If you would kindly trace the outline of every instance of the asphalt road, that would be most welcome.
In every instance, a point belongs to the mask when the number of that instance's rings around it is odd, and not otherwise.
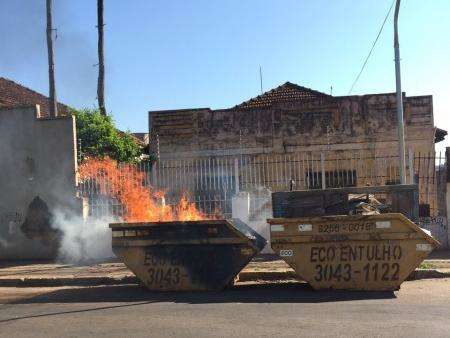
[[[22,289],[0,288],[0,336],[11,337],[92,337],[96,336],[119,337],[147,337],[170,336],[196,337],[209,336],[259,336],[367,336],[450,337],[450,279],[433,279],[405,282],[399,292],[315,292],[305,284],[294,284],[244,285],[218,293],[152,293],[133,285],[75,288],[47,288],[43,289],[27,288]]]

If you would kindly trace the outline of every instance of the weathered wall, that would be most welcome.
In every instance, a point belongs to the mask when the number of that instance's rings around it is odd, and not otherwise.
[[[360,149],[370,149],[374,154],[397,147],[396,112],[395,94],[378,94],[374,95],[334,97],[307,102],[278,103],[269,108],[211,110],[207,108],[199,109],[149,112],[150,131],[159,135],[160,158],[171,158],[241,154],[276,153],[280,154],[301,151]],[[435,129],[433,123],[432,96],[420,96],[418,97],[405,97],[406,146],[417,152],[427,152],[433,150]]]
[[[356,96],[327,97],[306,101],[287,101],[277,102],[268,107],[256,108],[212,110],[208,108],[149,112],[150,130],[153,136],[158,135],[158,142],[152,141],[150,147],[159,144],[160,160],[174,160],[204,158],[221,159],[235,155],[248,155],[252,157],[249,163],[241,161],[242,170],[246,172],[257,163],[260,170],[255,177],[249,177],[250,181],[258,179],[270,183],[271,188],[276,190],[279,182],[284,190],[289,179],[295,179],[298,189],[306,189],[311,172],[319,172],[321,152],[325,157],[324,170],[330,174],[354,172],[356,179],[354,183],[358,185],[372,184],[383,185],[399,182],[396,100],[395,93]],[[421,204],[429,204],[432,214],[436,214],[437,206],[435,202],[436,186],[431,178],[435,177],[432,155],[434,148],[435,130],[433,116],[432,96],[422,96],[408,97],[404,95],[404,113],[407,156],[411,150],[412,158],[422,157],[411,166],[407,161],[407,180],[411,182],[410,172],[414,171],[414,181],[419,177]],[[290,162],[292,157],[293,165],[281,165],[286,161]],[[278,177],[285,177],[284,181],[279,181]]]
[[[0,247],[0,259],[33,259],[49,257],[52,253],[49,247],[44,245],[38,240],[32,240],[24,236],[20,228],[26,218],[29,204],[37,195],[46,203],[50,211],[60,208],[77,208],[77,203],[75,198],[76,170],[76,138],[74,118],[72,116],[50,119],[39,119],[39,106],[8,109],[0,109]]]

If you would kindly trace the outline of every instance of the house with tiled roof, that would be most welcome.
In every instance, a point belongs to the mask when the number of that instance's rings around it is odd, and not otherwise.
[[[40,116],[45,117],[49,116],[49,106],[48,97],[6,78],[0,77],[0,108],[10,108],[14,107],[36,105],[37,103],[40,107]],[[62,103],[58,103],[58,115],[66,115],[68,111],[69,107]]]
[[[289,82],[275,88],[230,108],[213,110],[208,108],[156,111],[149,112],[149,125],[150,135],[157,135],[160,158],[186,158],[202,156],[213,156],[268,153],[281,154],[310,151],[357,149],[369,149],[374,153],[397,149],[397,135],[396,98],[395,93],[390,93],[342,96],[334,96]],[[434,150],[434,143],[442,140],[447,132],[434,126],[432,96],[408,96],[404,95],[404,114],[407,146],[413,151],[425,153]]]
[[[39,105],[40,106],[39,113],[39,117],[44,118],[50,116],[49,111],[49,101],[48,97],[6,78],[0,77],[0,108],[8,108]],[[65,116],[68,114],[70,107],[62,103],[58,103],[58,116]],[[144,147],[146,144],[138,137],[132,134],[131,135],[133,138],[139,145]],[[119,134],[124,132],[118,130]]]

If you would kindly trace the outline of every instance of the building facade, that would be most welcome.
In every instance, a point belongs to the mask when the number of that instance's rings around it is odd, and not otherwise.
[[[149,115],[150,133],[157,142],[151,142],[154,147],[158,146],[160,159],[179,158],[192,158],[206,156],[225,156],[247,154],[285,154],[308,151],[332,151],[336,152],[359,149],[369,152],[374,155],[380,155],[397,148],[396,93],[361,95],[363,96],[333,96],[293,84],[288,82],[257,97],[229,109],[212,110],[208,108],[158,111],[151,111]],[[404,112],[406,147],[416,153],[426,153],[434,150],[435,140],[443,137],[445,132],[434,127],[432,96],[420,96],[408,97],[404,94]]]
[[[161,175],[155,174],[161,188],[173,185],[174,178],[188,172],[187,176],[217,182],[223,187],[231,182],[237,187],[262,186],[273,191],[289,189],[292,181],[296,189],[316,189],[332,187],[393,184],[399,182],[396,93],[374,94],[355,96],[333,96],[288,82],[261,95],[228,109],[213,110],[208,108],[156,111],[149,111],[150,151],[156,153],[160,161],[156,168],[169,174]],[[432,96],[419,96],[409,97],[404,94],[405,139],[407,151],[407,181],[419,183],[422,203],[437,212],[436,193],[437,179],[433,145],[445,137],[446,131],[434,127]],[[188,180],[194,186],[184,190],[198,190],[198,184]]]

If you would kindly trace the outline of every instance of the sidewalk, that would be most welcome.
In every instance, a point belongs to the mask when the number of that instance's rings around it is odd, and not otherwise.
[[[0,263],[0,286],[64,286],[87,285],[99,285],[120,284],[137,283],[138,281],[134,274],[121,262],[112,262],[82,265],[66,264],[47,262],[18,261],[14,262]]]
[[[0,287],[51,286],[103,285],[138,283],[138,279],[123,263],[115,261],[95,264],[79,265],[54,263],[17,261],[18,262],[0,262]],[[239,273],[238,282],[257,281],[291,281],[296,279],[295,271],[275,255],[259,255]],[[450,251],[434,253],[431,259],[425,260],[411,277],[415,279],[450,277]]]

